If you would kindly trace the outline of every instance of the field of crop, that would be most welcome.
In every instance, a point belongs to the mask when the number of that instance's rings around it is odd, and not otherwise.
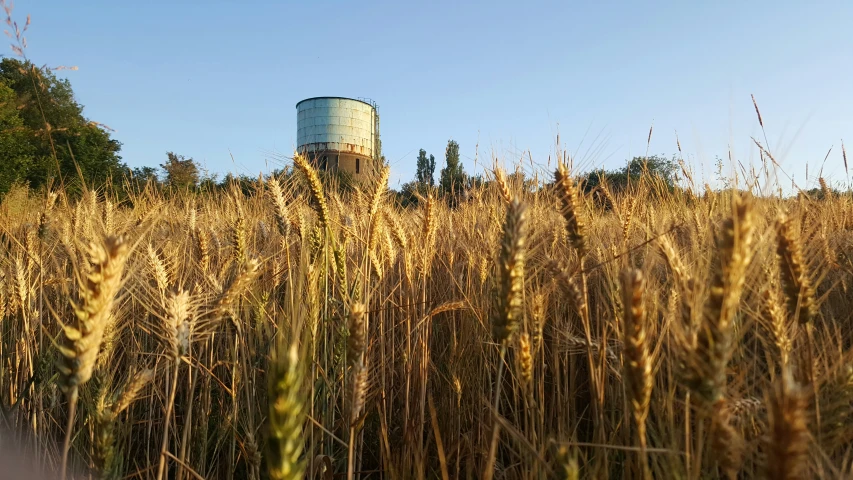
[[[749,188],[696,194],[670,190],[648,175],[619,193],[604,186],[594,195],[584,195],[565,166],[538,172],[539,188],[525,189],[501,171],[454,209],[433,193],[408,210],[395,205],[387,190],[388,170],[361,189],[343,192],[321,181],[308,163],[297,156],[294,175],[258,180],[252,192],[178,194],[143,188],[121,203],[106,192],[84,192],[77,201],[61,190],[9,193],[0,210],[0,444],[25,450],[34,470],[83,472],[96,478],[260,479],[333,478],[522,478],[850,478],[853,434],[853,299],[853,197],[829,191],[785,199],[748,193]]]

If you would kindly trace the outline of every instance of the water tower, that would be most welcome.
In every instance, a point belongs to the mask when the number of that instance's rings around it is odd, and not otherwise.
[[[316,97],[303,100],[296,104],[297,114],[297,152],[306,155],[320,171],[346,171],[358,180],[371,174],[379,161],[380,150],[379,137],[379,118],[376,104],[369,100],[355,99],[340,97]]]

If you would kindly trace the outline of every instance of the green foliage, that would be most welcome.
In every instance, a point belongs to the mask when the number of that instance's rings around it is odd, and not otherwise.
[[[433,155],[427,157],[427,153],[424,149],[420,149],[418,158],[417,159],[417,165],[416,176],[417,182],[431,186],[435,185],[434,177],[435,167],[435,159]]]
[[[158,179],[157,172],[155,168],[147,166],[133,168],[131,172],[131,178],[135,181],[144,184],[150,181],[157,183]]]
[[[462,191],[466,183],[467,176],[460,161],[459,146],[455,140],[449,140],[446,151],[446,167],[441,170],[439,186],[440,192],[444,194],[454,194]]]
[[[389,166],[388,162],[385,156],[382,152],[382,142],[380,138],[377,138],[376,145],[377,150],[374,154],[374,158],[378,160],[378,164],[381,168]]]
[[[0,63],[0,151],[0,159],[4,167],[0,177],[0,194],[7,191],[12,181],[23,181],[33,188],[42,187],[58,175],[74,190],[78,180],[97,187],[109,184],[116,187],[121,178],[128,170],[118,154],[122,145],[98,124],[85,118],[82,113],[82,106],[77,103],[68,80],[58,79],[50,69],[37,67],[30,62],[4,57]]]
[[[425,199],[431,187],[425,183],[417,181],[412,181],[403,184],[400,191],[397,195],[397,200],[402,207],[416,206],[423,197]]]
[[[0,84],[0,166],[0,195],[9,191],[15,182],[25,177],[26,173],[33,163],[35,150],[33,146],[29,141],[27,132],[23,125],[23,121],[16,107],[16,99],[15,92],[4,84]]]
[[[167,152],[167,161],[160,165],[166,175],[166,183],[171,186],[181,190],[194,189],[198,186],[200,177],[198,167],[192,158],[185,158],[184,156],[178,155],[172,152]]]
[[[245,174],[237,175],[228,172],[220,183],[215,185],[214,189],[220,191],[235,190],[239,190],[241,194],[247,197],[252,197],[255,193],[257,185],[257,178]]]
[[[675,175],[678,168],[676,161],[662,156],[652,156],[650,157],[635,157],[623,168],[615,170],[609,170],[600,169],[589,172],[582,178],[583,188],[586,193],[593,192],[604,180],[613,193],[624,192],[630,184],[636,184],[644,173],[650,177],[658,179],[670,190],[675,188]]]

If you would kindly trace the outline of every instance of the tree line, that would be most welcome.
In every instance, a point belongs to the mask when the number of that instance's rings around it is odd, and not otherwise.
[[[464,197],[470,188],[484,186],[490,182],[481,175],[468,175],[465,171],[460,159],[458,142],[449,139],[445,154],[445,166],[440,172],[438,183],[435,182],[436,161],[434,155],[428,155],[424,149],[420,149],[416,162],[416,172],[413,180],[402,185],[399,197],[403,206],[415,203],[431,190],[453,202],[458,202],[460,196]],[[612,193],[622,192],[633,183],[637,183],[643,174],[658,179],[663,188],[671,190],[677,188],[678,178],[677,174],[679,167],[675,157],[669,158],[658,155],[635,157],[620,168],[608,170],[602,168],[583,173],[578,180],[584,193],[596,193],[604,183]],[[529,188],[534,188],[532,180],[525,177],[523,172],[516,172],[508,176]],[[542,186],[547,187],[549,179]]]
[[[227,175],[221,179],[202,170],[193,159],[169,151],[158,168],[148,166],[129,168],[120,157],[121,143],[112,137],[111,131],[107,126],[91,121],[83,115],[83,106],[78,103],[68,80],[58,78],[52,69],[36,66],[27,60],[6,57],[0,60],[0,184],[0,198],[16,184],[23,184],[36,190],[58,182],[69,192],[81,191],[84,184],[89,187],[108,188],[120,196],[129,187],[151,184],[186,191],[222,188],[236,182],[246,191],[255,179],[251,177]],[[482,176],[467,174],[460,158],[460,145],[454,140],[449,140],[445,149],[444,166],[438,172],[435,156],[421,149],[416,160],[415,178],[401,186],[398,197],[402,205],[415,204],[431,190],[454,203],[465,197],[470,189],[488,183]],[[658,176],[669,186],[674,186],[677,167],[674,159],[655,157],[633,158],[624,168],[615,170],[598,170],[585,174],[581,181],[585,190],[592,191],[604,180],[615,191],[623,188],[645,171]],[[336,178],[338,185],[349,185],[346,178]]]
[[[128,187],[143,185],[150,182],[179,189],[220,188],[235,180],[245,182],[250,178],[227,175],[220,180],[217,176],[204,172],[194,160],[168,151],[165,160],[158,168],[147,166],[131,168],[121,158],[121,143],[113,137],[109,127],[86,118],[68,80],[58,78],[54,70],[47,67],[39,67],[24,59],[4,57],[0,62],[0,168],[0,198],[16,184],[25,185],[33,189],[60,184],[70,193],[82,191],[82,187],[108,188],[121,196]]]
[[[53,71],[45,67],[37,67],[30,62],[5,57],[0,62],[0,165],[0,194],[7,192],[14,183],[25,183],[34,188],[39,188],[56,179],[63,179],[70,183],[80,181],[95,184],[103,184],[118,180],[127,170],[119,155],[121,144],[112,138],[108,128],[84,118],[81,107],[75,99],[69,81],[57,78]]]

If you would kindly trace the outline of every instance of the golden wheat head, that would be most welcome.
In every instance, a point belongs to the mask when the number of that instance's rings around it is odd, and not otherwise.
[[[91,270],[85,277],[80,288],[80,303],[74,306],[76,322],[64,326],[66,344],[60,349],[63,359],[59,366],[62,377],[61,386],[67,392],[87,382],[91,377],[101,345],[105,329],[111,314],[115,297],[119,289],[128,251],[127,245],[121,237],[108,236],[99,242],[92,242],[88,247],[91,266]]]

